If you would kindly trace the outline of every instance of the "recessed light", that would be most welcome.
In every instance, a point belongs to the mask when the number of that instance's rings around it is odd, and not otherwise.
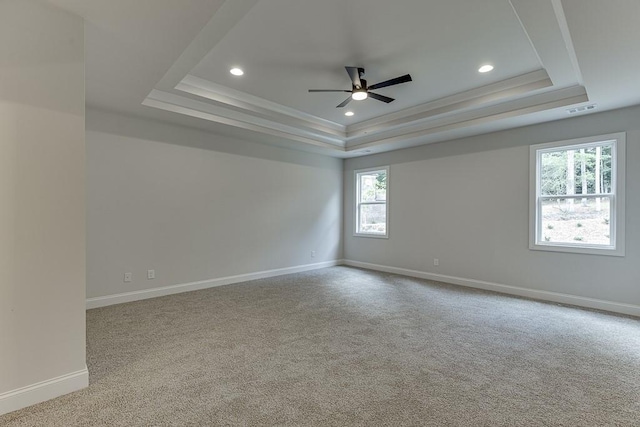
[[[493,70],[495,68],[491,65],[487,64],[483,65],[478,69],[478,72],[483,73],[485,73]]]
[[[354,91],[352,94],[352,99],[358,101],[367,99],[368,95],[366,91],[362,90],[358,91]]]
[[[230,73],[235,76],[242,76],[244,73],[245,72],[241,69],[236,67],[230,70]]]
[[[350,116],[354,116],[354,112],[352,111],[347,111],[346,113],[345,111],[345,116],[352,117]]]

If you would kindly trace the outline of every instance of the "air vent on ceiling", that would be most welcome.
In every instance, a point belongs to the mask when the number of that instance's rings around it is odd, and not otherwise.
[[[568,113],[571,114],[579,113],[596,109],[597,105],[595,104],[589,104],[591,105],[582,106],[574,108],[568,109],[567,110]]]

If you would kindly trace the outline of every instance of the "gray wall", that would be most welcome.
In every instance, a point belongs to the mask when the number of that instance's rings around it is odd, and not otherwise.
[[[87,297],[95,297],[334,260],[341,258],[342,169],[342,160],[223,137],[163,123],[132,118],[100,111],[87,110],[88,220],[88,272]],[[147,269],[156,269],[156,280],[146,280]],[[133,283],[123,283],[124,272],[133,272]]]
[[[351,260],[546,291],[550,291],[636,305],[640,302],[640,107],[635,107],[436,144],[348,160],[345,164],[344,257]],[[529,210],[529,145],[539,143],[617,132],[627,131],[626,224],[626,258],[536,251],[528,250]],[[353,237],[354,170],[390,164],[390,235],[389,240]],[[439,267],[433,265],[433,258],[439,258]]]
[[[5,0],[0,3],[0,184],[0,394],[85,369],[85,166],[84,125],[84,66],[83,21],[44,2],[28,0]],[[32,401],[10,396],[0,400],[0,412]]]

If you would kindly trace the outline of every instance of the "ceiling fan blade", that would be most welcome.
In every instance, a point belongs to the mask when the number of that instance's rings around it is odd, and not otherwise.
[[[371,84],[368,88],[369,90],[373,90],[395,85],[412,81],[411,75],[407,74],[406,75],[392,79],[372,85]]]
[[[353,67],[347,66],[345,68],[351,79],[353,86],[357,88],[361,88],[362,84],[360,78],[360,70],[365,71],[362,69],[357,67]]]
[[[310,92],[352,92],[349,90],[328,90],[312,89],[307,90]]]
[[[348,98],[336,107],[337,108],[342,108],[346,106],[352,99],[351,96]]]
[[[381,95],[375,93],[369,92],[368,94],[371,98],[387,103],[393,102],[394,100],[394,98],[392,98]]]

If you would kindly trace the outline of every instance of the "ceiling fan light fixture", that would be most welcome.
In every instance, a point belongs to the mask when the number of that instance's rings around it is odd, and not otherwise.
[[[343,108],[353,100],[360,101],[369,98],[386,103],[394,102],[393,98],[369,91],[388,87],[412,81],[412,77],[408,74],[381,82],[371,85],[367,85],[367,81],[361,78],[364,73],[364,68],[346,66],[345,68],[351,80],[352,86],[352,90],[338,89],[309,89],[308,92],[346,92],[352,94],[335,108]]]
[[[368,95],[366,91],[354,91],[352,94],[352,99],[358,101],[364,100],[367,99]]]

